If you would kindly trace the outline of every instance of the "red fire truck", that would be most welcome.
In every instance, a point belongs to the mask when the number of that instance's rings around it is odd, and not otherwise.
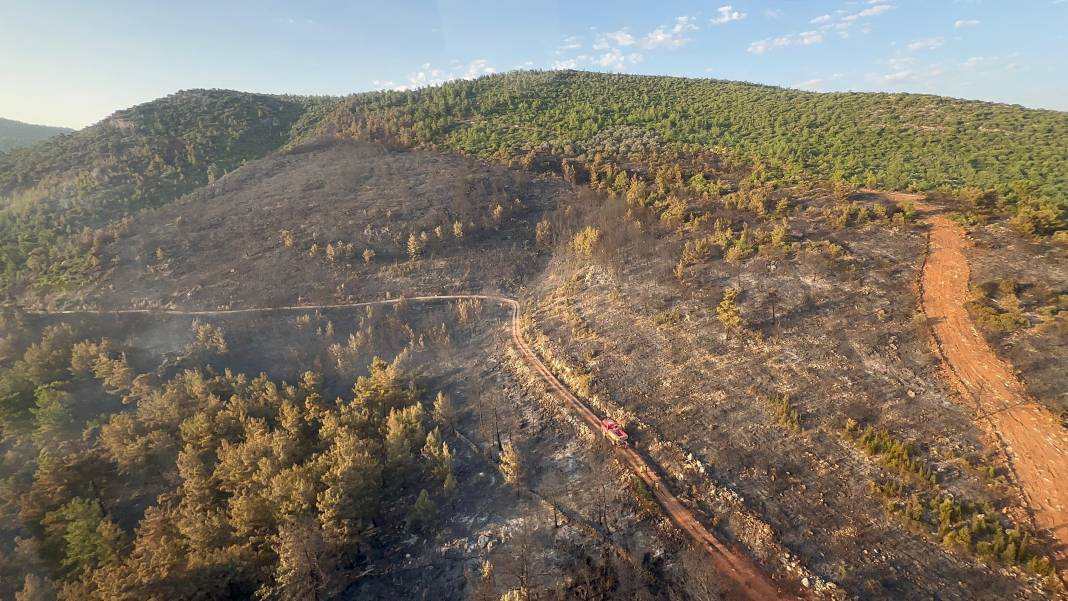
[[[628,436],[621,426],[611,419],[602,419],[601,423],[605,436],[611,440],[615,445],[623,447],[628,446]]]

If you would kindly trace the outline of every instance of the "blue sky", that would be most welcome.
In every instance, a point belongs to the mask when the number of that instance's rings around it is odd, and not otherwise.
[[[743,80],[821,91],[912,91],[1021,104],[1068,111],[1068,0],[721,0],[714,2],[573,2],[467,1],[284,2],[270,1],[108,1],[0,0],[0,117],[71,127],[86,126],[117,110],[182,89],[212,87],[279,93],[341,94],[387,87],[417,87],[449,79],[522,68],[569,68]]]

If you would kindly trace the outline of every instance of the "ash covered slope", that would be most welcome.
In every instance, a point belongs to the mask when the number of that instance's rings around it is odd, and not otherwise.
[[[512,290],[539,271],[542,259],[536,240],[536,227],[546,211],[574,192],[559,179],[541,178],[463,158],[419,151],[404,152],[352,141],[322,141],[246,165],[223,178],[167,206],[140,214],[114,243],[101,249],[109,268],[87,294],[88,301],[106,306],[179,304],[186,307],[263,306],[301,302],[337,302],[447,291]]]
[[[248,161],[258,159],[286,145],[320,107],[333,105],[333,100],[275,96],[219,90],[190,90],[121,111],[95,125],[26,149],[0,155],[0,287],[9,290],[74,288],[99,267],[96,249],[119,229],[118,220],[143,208],[160,205],[209,182]]]

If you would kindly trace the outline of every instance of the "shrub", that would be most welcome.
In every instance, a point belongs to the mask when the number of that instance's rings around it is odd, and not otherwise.
[[[511,441],[504,444],[500,459],[500,469],[507,483],[513,485],[519,485],[523,479],[523,472],[522,459],[518,450]]]
[[[292,248],[295,244],[295,239],[292,233],[288,230],[282,230],[280,233],[280,238],[282,243],[285,248]]]
[[[577,233],[572,241],[571,245],[572,249],[578,254],[587,257],[591,257],[598,247],[601,240],[601,230],[592,226],[587,226]]]
[[[546,245],[549,243],[551,235],[551,225],[549,221],[545,220],[541,220],[536,224],[535,231],[535,240],[540,245]]]
[[[791,403],[788,395],[782,394],[773,402],[775,417],[779,424],[788,430],[796,432],[801,432],[800,414],[799,410]]]
[[[933,471],[922,458],[917,455],[913,444],[896,438],[888,431],[884,429],[876,429],[869,425],[857,435],[856,431],[857,427],[855,421],[847,420],[845,429],[847,437],[852,438],[856,435],[855,442],[869,454],[880,458],[886,465],[897,469],[903,474],[908,473],[923,481],[934,483]]]
[[[1039,237],[1046,236],[1053,236],[1059,232],[1068,231],[1068,215],[1063,208],[1048,201],[1029,200],[1020,203],[1017,207],[1016,214],[1011,221],[1012,226],[1022,234]]]
[[[409,237],[406,245],[407,253],[411,261],[414,261],[421,257],[424,248],[423,243],[419,237],[413,232]]]
[[[716,309],[717,317],[728,331],[739,329],[743,326],[743,322],[740,310],[735,301],[740,290],[728,287],[724,290],[722,298]]]
[[[757,247],[750,239],[749,233],[747,229],[743,229],[737,238],[726,252],[724,257],[728,262],[737,263],[746,260],[755,254]]]

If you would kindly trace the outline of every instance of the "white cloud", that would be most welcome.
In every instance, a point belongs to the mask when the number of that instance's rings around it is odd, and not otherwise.
[[[1004,71],[1014,71],[1027,70],[1018,63],[1011,60],[1016,54],[1006,57],[996,56],[973,56],[968,58],[960,64],[960,67],[971,73],[992,73]]]
[[[424,63],[419,70],[408,75],[406,84],[396,85],[391,81],[375,82],[376,84],[399,90],[406,90],[439,85],[448,81],[459,79],[472,79],[482,76],[497,73],[496,69],[490,65],[487,59],[475,59],[466,64],[453,61],[453,65],[448,69],[438,68],[429,63]]]
[[[582,45],[582,39],[578,36],[567,36],[557,48],[556,52],[559,54],[571,50],[579,49]]]
[[[937,78],[944,74],[944,70],[938,66],[932,66],[922,70],[907,69],[886,74],[879,77],[879,81],[888,84],[906,82],[915,82]]]
[[[641,44],[642,48],[651,49],[665,47],[676,48],[685,45],[689,40],[685,38],[681,38],[674,34],[663,29],[657,29],[652,32],[642,39]]]
[[[955,21],[954,26],[957,29],[961,29],[973,27],[978,26],[981,22],[981,21],[973,19],[967,20],[959,20]]]
[[[679,48],[693,41],[686,35],[699,29],[697,18],[691,16],[678,16],[670,24],[662,25],[643,35],[634,34],[628,26],[612,32],[598,32],[594,26],[590,28],[592,40],[590,47],[594,51],[571,55],[583,47],[582,39],[577,36],[566,37],[556,51],[559,58],[552,63],[552,69],[575,69],[582,68],[603,69],[613,71],[622,71],[644,60],[644,55],[633,50],[638,49],[655,50]]]
[[[614,45],[617,46],[628,46],[633,45],[636,41],[635,37],[625,29],[601,34],[593,46],[594,49],[601,50],[607,49]]]
[[[776,8],[769,8],[762,11],[764,17],[772,19],[780,17],[783,15],[783,10]]]
[[[944,38],[940,37],[936,37],[934,38],[927,38],[914,41],[908,44],[907,47],[910,51],[933,50],[940,48],[944,45]]]
[[[595,58],[594,61],[598,66],[615,71],[624,71],[629,64],[635,64],[642,61],[642,55],[636,53],[624,54],[620,49],[615,48]]]
[[[821,43],[825,40],[822,33],[818,31],[807,31],[805,32],[790,34],[774,38],[768,38],[751,43],[748,48],[748,52],[756,54],[763,54],[774,49],[797,45],[806,46]]]
[[[893,84],[909,82],[917,82],[925,80],[935,79],[943,75],[945,71],[941,65],[918,65],[915,58],[906,56],[892,57],[886,61],[890,69],[889,73],[877,74],[869,74],[867,79],[883,84]]]
[[[551,69],[558,70],[577,69],[580,65],[589,61],[589,57],[585,55],[578,56],[566,59],[554,61]]]
[[[892,57],[886,60],[886,62],[892,69],[900,71],[912,67],[916,62],[916,58],[911,56],[895,56],[897,57]]]
[[[745,18],[747,14],[734,9],[733,5],[725,5],[717,8],[717,16],[709,21],[713,24],[718,25],[741,20]]]
[[[885,83],[890,83],[912,79],[915,77],[915,72],[909,69],[905,69],[880,76],[879,79]]]
[[[869,23],[869,19],[880,16],[893,9],[896,5],[890,4],[885,0],[866,0],[868,7],[857,12],[851,13],[842,9],[837,10],[832,13],[823,14],[810,19],[810,23],[818,26],[818,30],[822,32],[832,32],[843,38],[848,38],[851,32],[856,30],[862,33],[870,33],[872,29]]]
[[[490,75],[496,73],[497,71],[494,67],[490,66],[487,59],[477,59],[469,63],[460,78],[463,79],[471,79],[486,75]]]
[[[397,86],[397,89],[405,89],[422,87],[430,85],[436,85],[444,82],[451,78],[447,76],[445,72],[437,68],[433,68],[430,63],[424,63],[419,70],[408,75],[408,85],[403,85]]]
[[[684,36],[685,32],[697,30],[698,28],[694,21],[694,17],[684,16],[676,18],[674,25],[669,28],[663,26],[659,27],[642,38],[640,44],[643,48],[652,49],[661,47],[674,48],[680,47],[692,41]]]
[[[686,31],[696,31],[698,28],[695,17],[690,16],[681,16],[676,18],[675,23],[672,28],[673,32],[680,33]]]
[[[879,4],[876,4],[857,13],[848,15],[842,17],[842,21],[846,22],[850,22],[869,17],[873,17],[881,15],[895,7],[889,4]]]

